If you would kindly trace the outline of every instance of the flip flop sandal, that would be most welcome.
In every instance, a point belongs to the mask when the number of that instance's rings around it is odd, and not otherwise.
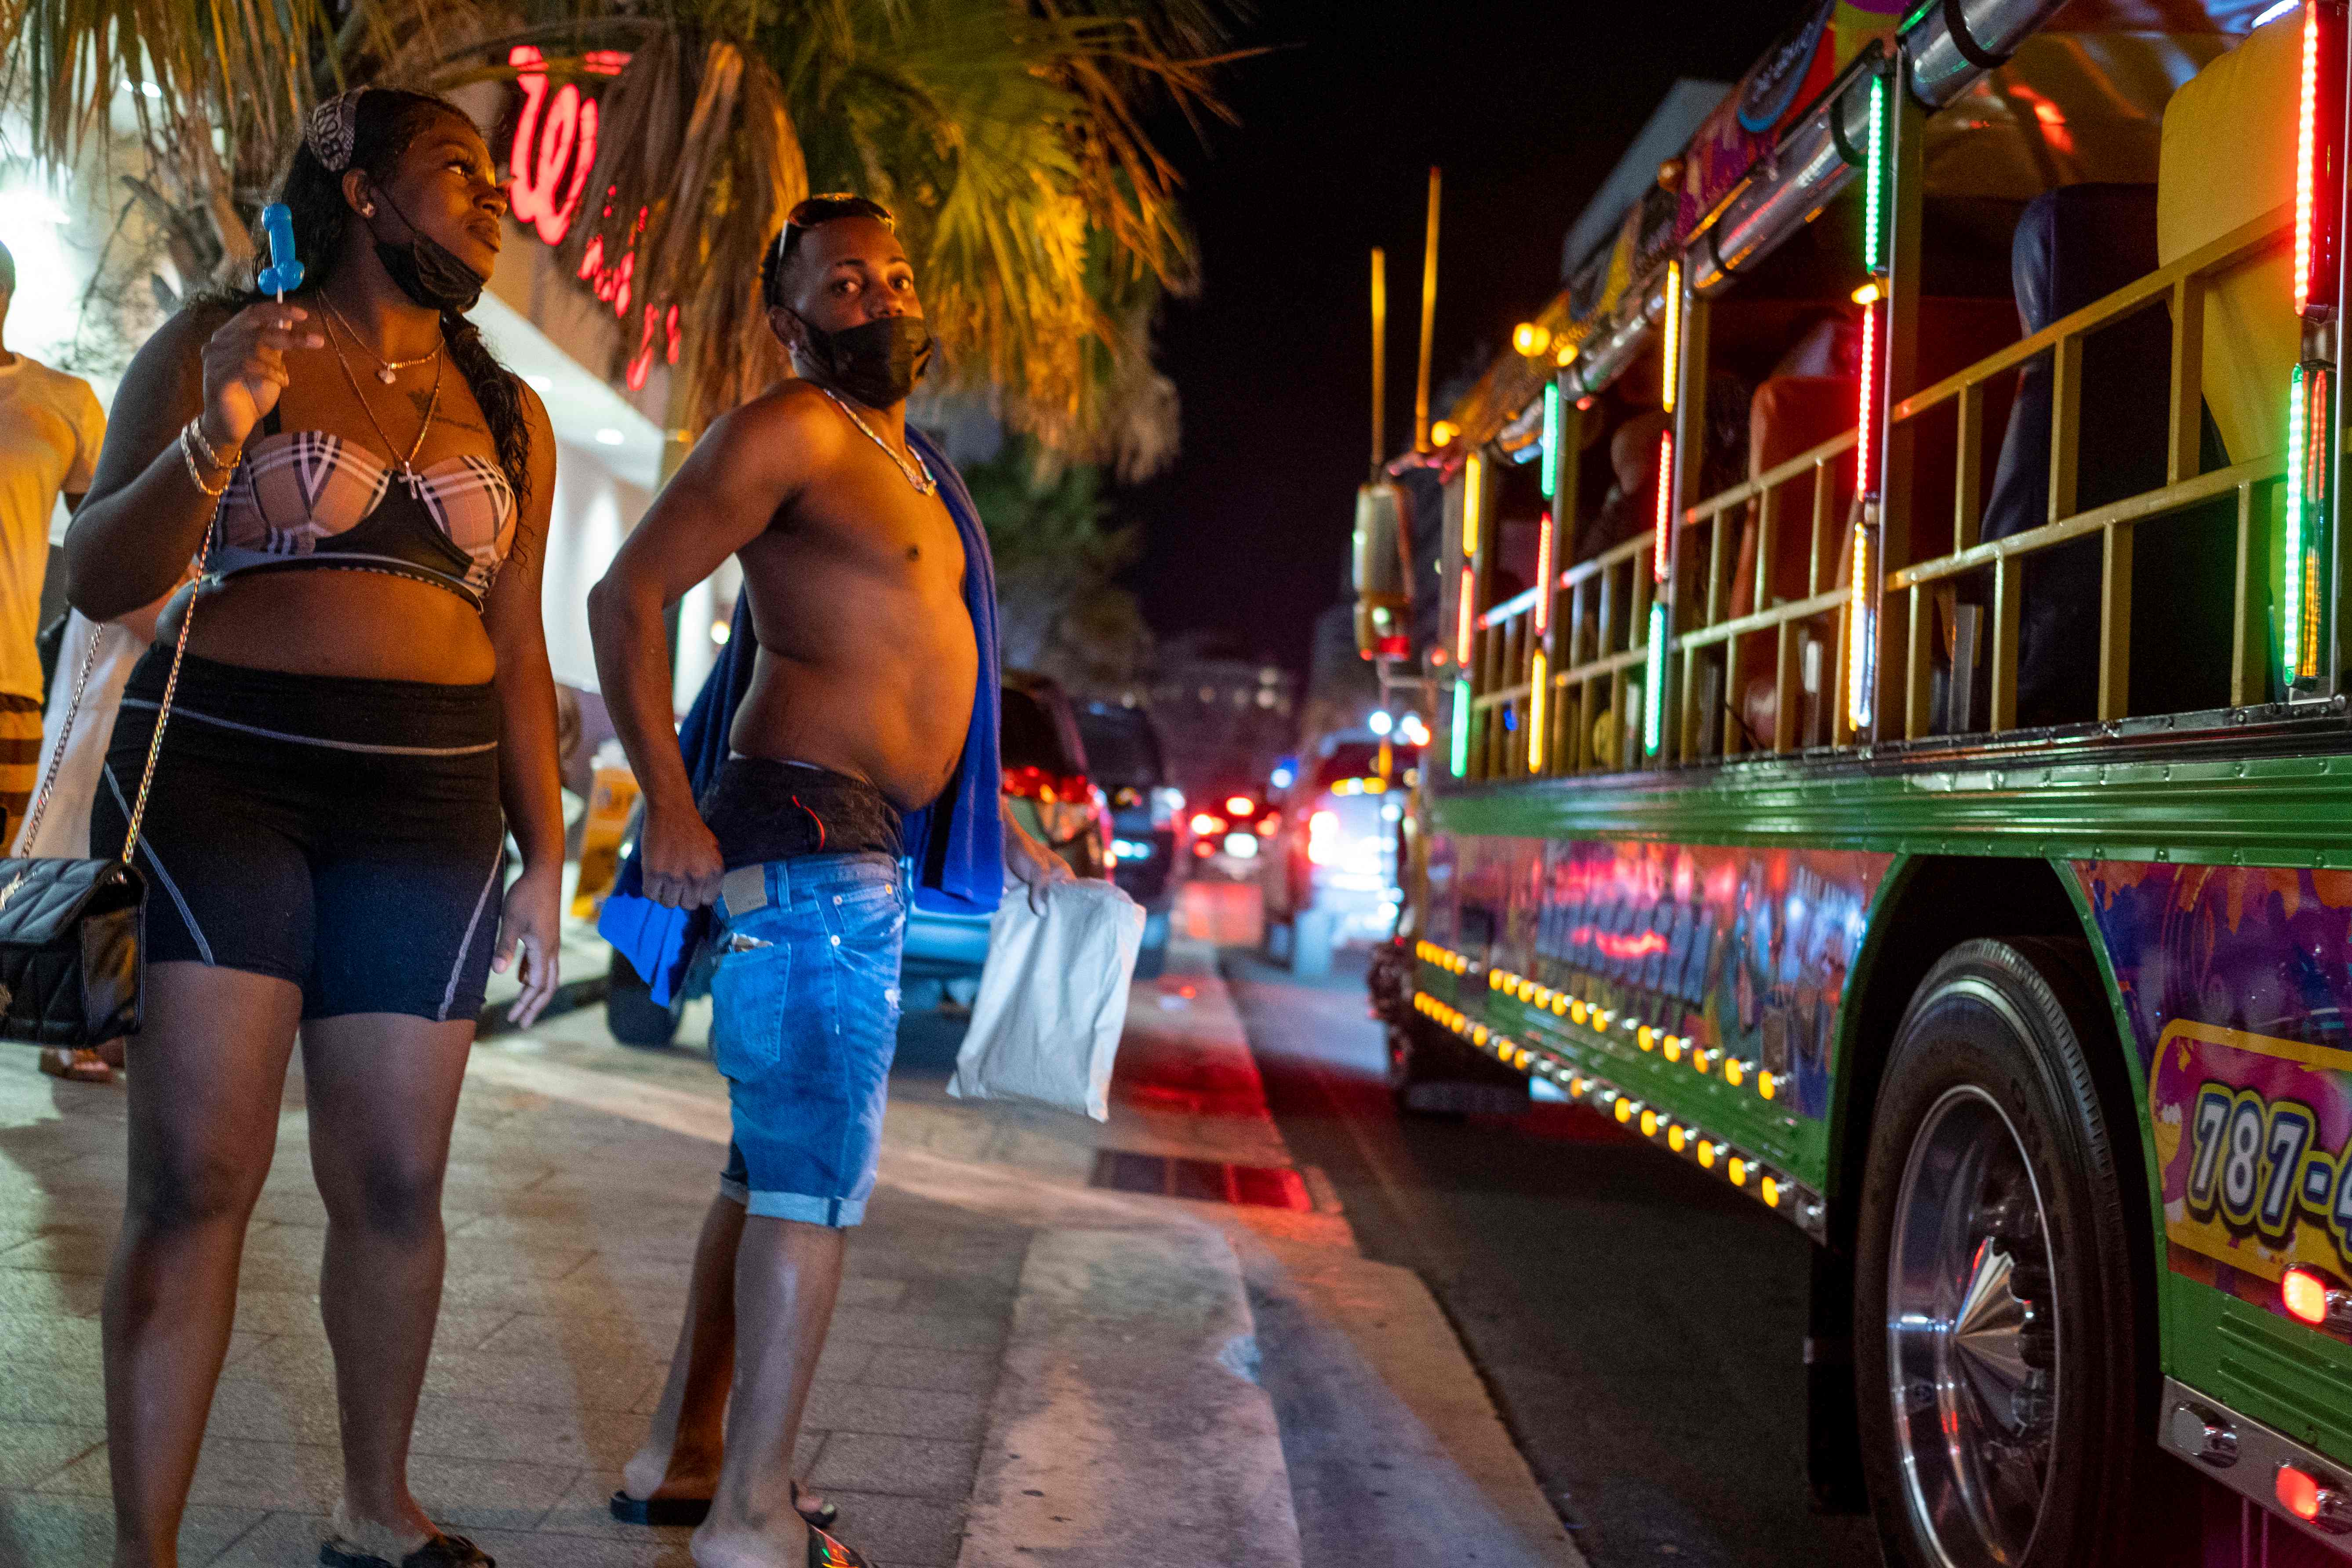
[[[38,1063],[39,1070],[47,1075],[68,1081],[110,1086],[115,1080],[115,1071],[96,1054],[68,1047],[46,1047],[41,1051]]]
[[[318,1559],[322,1568],[496,1568],[495,1560],[466,1537],[438,1532],[422,1545],[401,1559],[396,1566],[391,1560],[357,1550],[331,1538],[321,1543]]]
[[[672,1498],[639,1499],[631,1497],[624,1490],[617,1490],[610,1497],[609,1509],[612,1517],[620,1522],[657,1528],[698,1526],[707,1519],[712,1503],[709,1498]]]
[[[711,1500],[692,1498],[637,1499],[617,1489],[608,1501],[612,1517],[622,1522],[657,1528],[698,1526],[708,1518]],[[840,1517],[838,1506],[829,1501],[813,1510],[800,1507],[800,1489],[795,1481],[793,1491],[795,1509],[810,1525],[831,1527]]]
[[[808,1531],[808,1568],[874,1568],[869,1560],[813,1524]]]

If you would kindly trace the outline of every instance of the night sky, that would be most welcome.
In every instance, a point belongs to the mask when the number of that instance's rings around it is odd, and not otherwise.
[[[1384,244],[1390,263],[1389,434],[1391,453],[1410,441],[1426,168],[1445,171],[1433,383],[1457,384],[1559,288],[1559,249],[1566,229],[1678,75],[1736,80],[1797,12],[1796,0],[1263,0],[1244,41],[1280,48],[1230,70],[1223,92],[1242,123],[1211,128],[1205,146],[1179,122],[1160,128],[1161,143],[1182,165],[1205,278],[1200,295],[1164,309],[1159,357],[1183,396],[1183,454],[1168,475],[1121,498],[1121,511],[1147,524],[1148,553],[1128,577],[1160,636],[1218,627],[1304,674],[1313,616],[1339,598],[1355,487],[1365,479],[1370,437],[1369,247]]]

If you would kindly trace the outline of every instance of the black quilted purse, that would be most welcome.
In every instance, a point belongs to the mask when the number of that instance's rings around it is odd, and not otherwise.
[[[138,1032],[142,1019],[145,879],[131,864],[193,618],[193,598],[184,613],[172,669],[160,707],[148,758],[120,857],[109,858],[0,858],[0,1038],[48,1047],[89,1046]],[[95,626],[59,737],[28,814],[23,840],[33,844],[107,628]]]

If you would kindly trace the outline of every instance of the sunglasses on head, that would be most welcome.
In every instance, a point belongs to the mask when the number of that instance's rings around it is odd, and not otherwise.
[[[895,230],[895,217],[885,205],[867,198],[846,192],[814,195],[796,204],[786,215],[783,226],[788,229],[811,227],[843,217],[856,216],[870,217]]]

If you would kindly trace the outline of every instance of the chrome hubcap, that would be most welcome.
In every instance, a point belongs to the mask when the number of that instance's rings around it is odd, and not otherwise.
[[[2006,1113],[1982,1090],[1965,1085],[1948,1091],[1927,1113],[1912,1147],[1897,1204],[1889,1266],[1889,1374],[1901,1468],[1914,1524],[1945,1568],[1988,1568],[2023,1561],[2040,1520],[2055,1425],[2060,1327],[2052,1297],[2046,1218],[2032,1173]]]

